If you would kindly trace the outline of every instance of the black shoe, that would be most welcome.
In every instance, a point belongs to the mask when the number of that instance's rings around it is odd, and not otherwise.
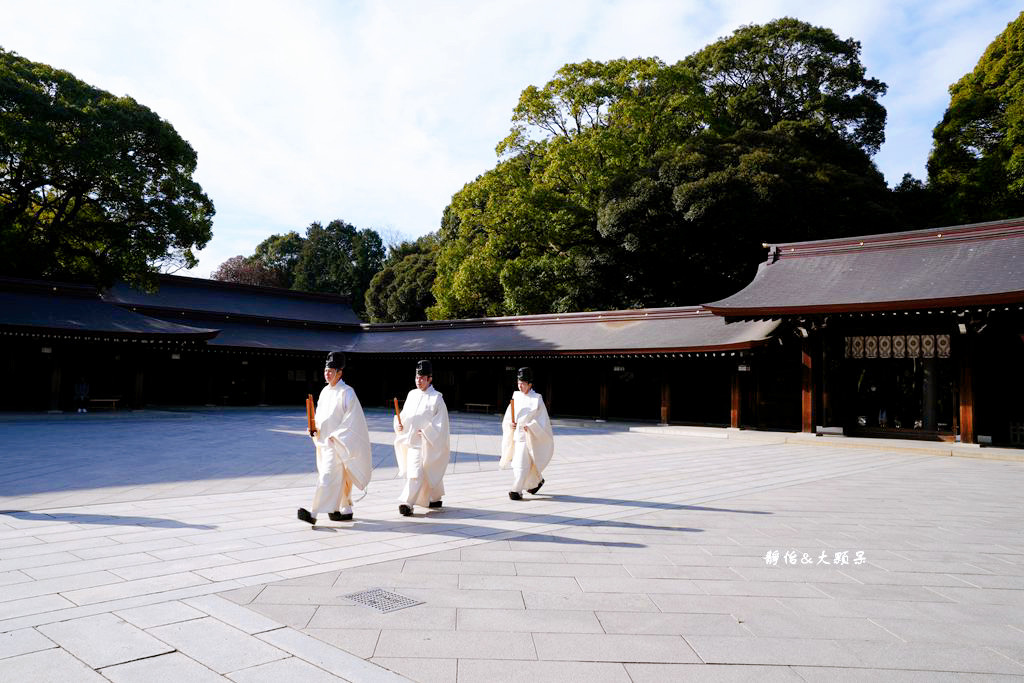
[[[511,491],[508,494],[510,499],[515,501],[522,500],[522,496],[519,492]]]
[[[306,522],[314,526],[316,522],[316,518],[312,516],[310,512],[304,508],[299,508],[297,512],[297,518],[302,521]]]
[[[399,513],[403,516],[412,516],[412,507],[408,505],[402,504],[399,507]]]
[[[442,503],[441,499],[436,501],[432,501],[429,503],[429,507],[432,508],[440,508],[442,507]]]
[[[536,487],[529,489],[528,488],[528,493],[532,494],[536,494],[538,492],[545,482],[543,478]]]
[[[351,521],[353,518],[353,513],[342,513],[339,511],[329,513],[329,519],[336,522],[347,521]]]

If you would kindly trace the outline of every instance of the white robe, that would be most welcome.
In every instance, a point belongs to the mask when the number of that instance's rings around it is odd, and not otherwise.
[[[321,391],[315,411],[315,423],[318,433],[314,440],[317,450],[318,482],[311,511],[314,518],[318,513],[339,511],[342,506],[351,506],[351,499],[341,500],[343,482],[346,475],[359,489],[365,489],[372,477],[372,450],[366,420],[359,401],[353,389],[340,379],[335,386],[327,385]]]
[[[400,413],[403,430],[398,431],[398,417],[392,419],[395,433],[395,452],[400,476],[406,477],[406,486],[399,500],[408,505],[428,506],[429,502],[440,500],[444,493],[443,478],[450,459],[450,440],[449,417],[442,394],[431,385],[424,392],[416,388],[409,392]]]
[[[539,484],[542,479],[542,474],[552,458],[554,446],[552,427],[542,396],[532,389],[526,394],[516,390],[512,397],[515,409],[516,429],[512,428],[512,406],[507,407],[502,422],[502,447],[499,465],[502,469],[512,466],[516,474],[516,481],[512,490],[517,491],[533,488]]]

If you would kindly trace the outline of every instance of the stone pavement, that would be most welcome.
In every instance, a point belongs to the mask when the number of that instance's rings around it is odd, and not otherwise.
[[[376,468],[368,495],[356,504],[356,521],[308,526],[294,519],[295,509],[311,498],[313,457],[300,410],[266,409],[0,417],[0,681],[282,681],[433,681],[894,680],[1007,680],[1024,678],[1024,461],[932,456],[901,445],[704,430],[558,426],[555,457],[540,493],[516,503],[505,494],[512,473],[497,470],[497,418],[453,415],[453,456],[444,508],[400,518],[388,414],[369,410]],[[421,603],[382,614],[344,596],[378,587]]]

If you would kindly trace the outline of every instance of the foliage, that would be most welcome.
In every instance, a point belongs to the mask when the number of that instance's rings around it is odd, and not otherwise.
[[[272,235],[259,244],[251,258],[259,263],[266,269],[274,273],[278,286],[290,288],[295,280],[295,270],[302,252],[305,239],[295,231],[291,231],[282,235]]]
[[[435,300],[431,290],[436,274],[436,262],[437,234],[432,233],[413,241],[405,241],[392,247],[382,269],[374,276],[366,293],[366,316],[370,322],[400,322],[426,320],[426,309],[434,304]]]
[[[167,121],[129,97],[117,97],[82,82],[71,74],[0,49],[0,272],[10,275],[78,279],[107,284],[121,278],[134,285],[153,286],[156,271],[195,266],[194,248],[203,248],[210,238],[214,206],[192,177],[196,167],[196,154]]]
[[[281,282],[277,273],[267,268],[262,262],[251,257],[247,258],[238,254],[219,265],[216,271],[212,273],[210,279],[221,281],[272,287],[281,287]]]
[[[860,43],[852,39],[841,40],[833,31],[790,18],[785,18],[762,25],[745,26],[686,59],[683,63],[692,69],[704,85],[708,99],[708,123],[718,132],[727,134],[742,129],[767,130],[784,121],[812,121],[818,123],[873,155],[884,141],[885,109],[876,99],[886,93],[887,86],[876,79],[865,78],[865,69],[860,60]]]
[[[865,77],[857,43],[790,18],[744,29],[669,67],[655,58],[566,64],[545,87],[526,87],[514,111],[512,131],[498,146],[499,164],[455,193],[442,221],[431,319],[696,304],[731,293],[748,282],[762,257],[761,242],[863,234],[866,226],[889,227],[893,208],[885,183],[869,156],[883,141],[885,111],[877,101],[886,85]]]
[[[1024,12],[989,45],[973,71],[950,87],[951,100],[943,118],[933,131],[934,144],[928,163],[929,184],[946,202],[946,209],[953,222],[966,223],[1024,215]]]
[[[336,219],[324,226],[317,222],[312,223],[308,229],[295,268],[292,288],[304,291],[333,293],[350,296],[354,312],[361,316],[364,312],[365,294],[374,275],[381,268],[384,256],[384,248],[380,236],[371,229],[358,230],[346,221]]]

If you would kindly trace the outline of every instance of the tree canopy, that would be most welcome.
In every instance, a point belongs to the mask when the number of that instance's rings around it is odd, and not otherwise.
[[[724,296],[747,284],[762,257],[760,243],[861,234],[866,226],[888,228],[893,214],[890,192],[870,157],[884,139],[885,110],[877,100],[887,86],[865,75],[857,41],[840,39],[832,32],[790,18],[744,28],[671,66],[655,58],[567,64],[544,87],[526,87],[513,113],[511,133],[498,145],[499,163],[455,194],[442,220],[431,318],[463,317],[696,304]]]
[[[1024,12],[988,46],[974,69],[950,87],[951,100],[943,118],[933,131],[934,144],[928,163],[929,186],[944,203],[946,212],[953,222],[972,222],[1024,215]]]
[[[30,61],[0,48],[0,272],[16,276],[65,278],[108,284],[119,278],[136,285],[151,286],[158,271],[197,265],[193,250],[204,247],[211,236],[213,204],[192,177],[197,163],[196,153],[166,120],[129,97],[118,97],[84,83],[68,72]]]
[[[378,233],[371,229],[360,230],[343,220],[334,219],[325,226],[315,221],[308,227],[304,237],[296,231],[272,235],[260,243],[252,256],[235,256],[221,264],[213,274],[212,279],[259,285],[284,287],[304,291],[338,294],[350,297],[354,311],[361,316],[365,314],[365,295],[375,274],[382,268],[385,254],[383,243]]]
[[[413,241],[404,241],[389,248],[389,254],[380,271],[374,276],[366,293],[366,317],[371,322],[397,322],[425,320],[427,308],[435,304],[435,299],[431,291],[436,274],[435,258],[438,241],[436,233],[431,233]]]

